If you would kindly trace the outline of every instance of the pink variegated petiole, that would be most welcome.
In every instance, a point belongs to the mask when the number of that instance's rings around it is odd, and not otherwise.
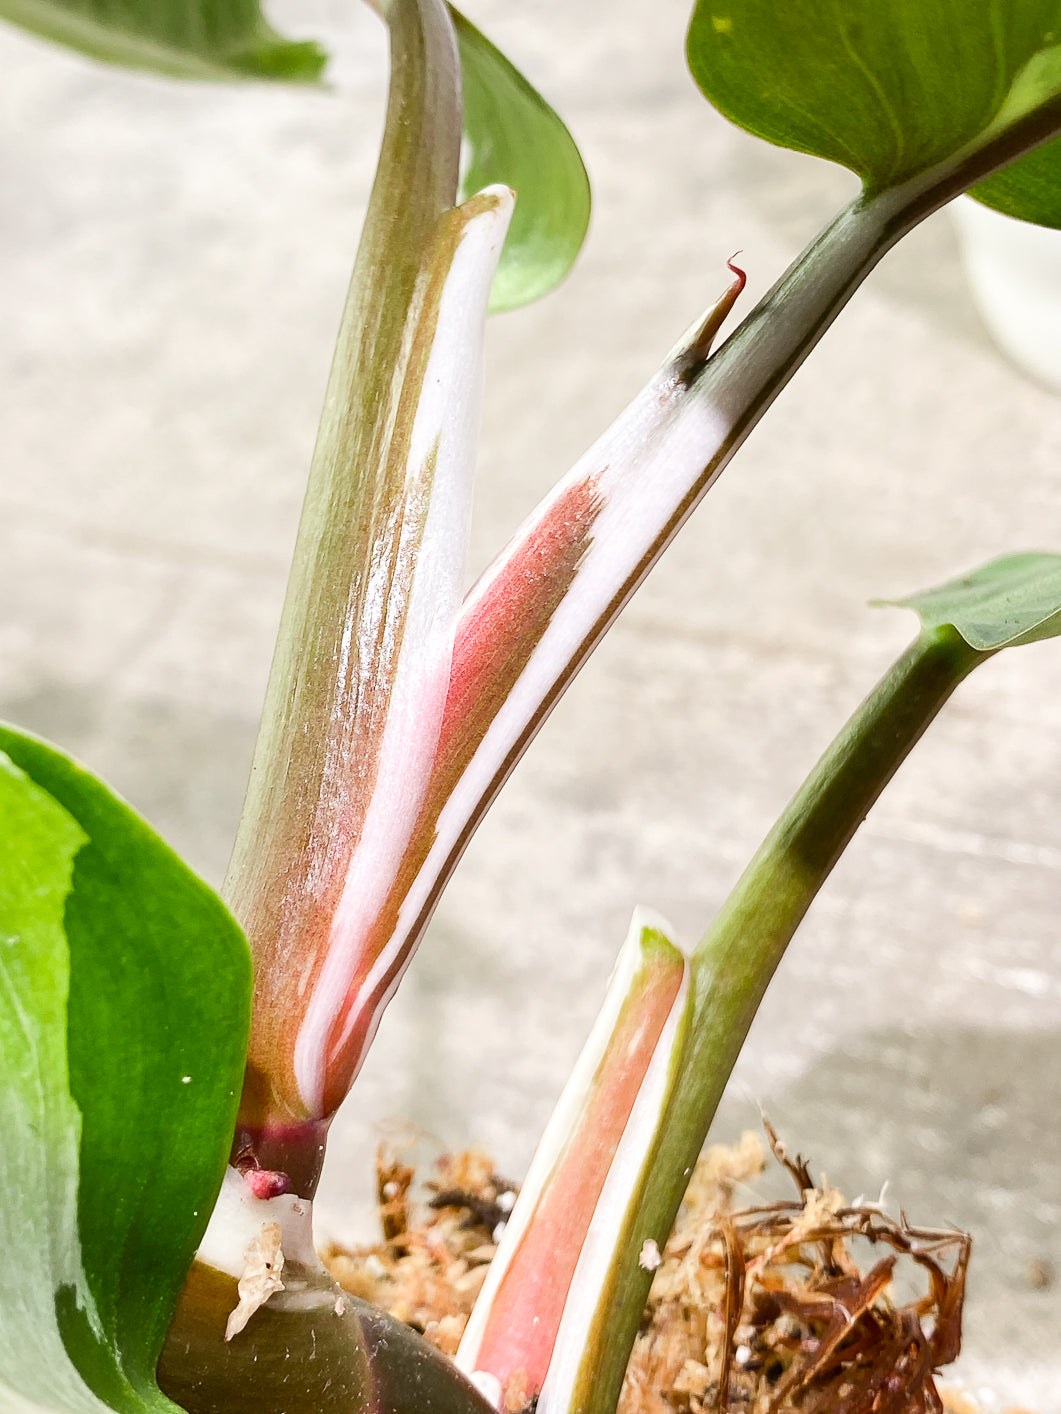
[[[458,1364],[498,1408],[523,1407],[532,1402],[542,1409],[565,1411],[588,1372],[582,1365],[595,1346],[594,1326],[606,1317],[616,1254],[629,1239],[625,1231],[631,1204],[650,1160],[685,1040],[688,1018],[689,974],[686,956],[670,941],[665,923],[641,909],[636,912],[599,1016],[543,1136],[456,1355]],[[666,1233],[637,1233],[638,1243],[662,1246]]]
[[[719,423],[683,375],[694,348],[702,351],[744,285],[740,272],[705,322],[610,429],[557,486],[467,596],[457,627],[448,691],[434,762],[419,816],[381,912],[376,917],[360,974],[354,978],[331,1036],[327,1064],[336,1082],[327,1092],[327,1105],[338,1105],[360,1066],[384,1009],[423,934],[444,885],[484,812],[555,702],[631,592],[630,578],[643,574],[656,542],[703,469],[704,447],[719,440]]]

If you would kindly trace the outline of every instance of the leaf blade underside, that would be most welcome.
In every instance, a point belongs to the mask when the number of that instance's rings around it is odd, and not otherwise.
[[[318,81],[327,57],[315,42],[288,42],[267,23],[256,0],[154,0],[150,3],[126,3],[118,7],[110,0],[0,0],[0,18],[97,60],[182,78],[214,80],[233,79],[262,79],[306,83]]]
[[[983,653],[1044,640],[1061,633],[1061,554],[1027,552],[998,558],[966,574],[920,593],[893,600],[873,601],[879,605],[913,609],[929,631],[948,624],[955,628],[970,646]]]
[[[1061,19],[1057,0],[1022,0],[1021,4],[969,6],[962,0],[853,0],[822,5],[800,0],[780,6],[771,0],[697,0],[690,24],[686,49],[692,74],[707,99],[736,124],[768,141],[838,162],[854,171],[870,191],[888,188],[955,158],[1003,124],[1056,99],[1061,89],[1057,42]],[[1042,184],[1035,176],[1044,159],[1033,153],[982,187],[1011,213],[1031,219],[1034,205],[1046,215]],[[1061,219],[1061,202],[1050,207]]]

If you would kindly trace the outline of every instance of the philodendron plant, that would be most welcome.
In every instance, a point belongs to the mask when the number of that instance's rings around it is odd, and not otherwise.
[[[863,188],[717,349],[712,346],[744,287],[739,269],[643,391],[530,516],[468,595],[462,598],[484,316],[551,290],[576,257],[588,219],[588,184],[576,149],[559,119],[488,41],[442,0],[381,0],[390,39],[391,87],[379,167],[339,336],[250,783],[222,902],[103,784],[56,749],[11,727],[0,729],[0,1054],[3,1058],[0,1235],[11,1271],[0,1295],[0,1410],[76,1414],[188,1410],[194,1414],[511,1409],[513,1390],[545,1412],[612,1414],[651,1278],[645,1243],[662,1248],[732,1065],[773,971],[817,890],[892,774],[965,675],[996,652],[1061,633],[1061,555],[1017,553],[901,603],[920,616],[920,632],[814,767],[699,943],[686,948],[657,916],[636,914],[596,1025],[541,1143],[454,1363],[331,1283],[313,1250],[311,1212],[329,1129],[464,846],[538,726],[723,466],[877,260],[920,220],[961,191],[1043,225],[1061,222],[1061,6],[1041,0],[952,5],[942,0],[856,0],[826,9],[807,0],[698,0],[689,28],[688,61],[705,96],[735,122],[768,140],[846,164]],[[252,0],[0,0],[0,14],[94,56],[187,77],[316,81],[324,56],[269,29]]]

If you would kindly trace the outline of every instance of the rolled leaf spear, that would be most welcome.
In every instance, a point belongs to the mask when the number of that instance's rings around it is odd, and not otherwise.
[[[384,11],[390,33],[392,78],[382,153],[331,374],[241,829],[226,891],[252,942],[256,965],[255,1018],[233,1160],[180,1299],[158,1369],[159,1387],[190,1414],[286,1414],[292,1400],[308,1410],[407,1411],[412,1399],[441,1414],[485,1414],[480,1397],[442,1356],[391,1318],[339,1293],[314,1252],[311,1210],[329,1114],[323,1099],[326,1037],[311,1012],[337,983],[331,974],[363,950],[364,918],[378,908],[419,805],[436,746],[447,687],[467,528],[482,324],[514,197],[498,185],[455,207],[461,124],[459,69],[453,26],[442,0],[394,0]]]
[[[865,190],[814,243],[714,355],[710,344],[744,284],[740,274],[624,413],[551,493],[459,606],[473,455],[482,313],[509,203],[507,193],[491,188],[456,209],[461,103],[452,14],[437,0],[395,0],[384,9],[392,42],[392,82],[382,154],[333,367],[252,774],[225,892],[256,953],[256,993],[248,1072],[232,1163],[252,1193],[313,1195],[328,1123],[357,1074],[384,1008],[414,951],[445,883],[488,805],[565,687],[730,456],[869,270],[901,235],[954,194],[1058,131],[1061,93],[1050,86],[999,88],[999,109],[944,156],[880,182],[867,172]],[[460,20],[461,49],[466,65],[477,35]]]

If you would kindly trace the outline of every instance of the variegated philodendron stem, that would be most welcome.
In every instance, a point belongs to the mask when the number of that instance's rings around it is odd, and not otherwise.
[[[953,628],[924,631],[860,707],[789,804],[693,954],[692,1016],[681,1071],[665,1115],[651,1176],[636,1206],[635,1231],[669,1232],[722,1092],[768,983],[808,907],[876,799],[956,687],[972,669],[992,655],[972,649]],[[584,1414],[613,1414],[651,1279],[628,1246],[610,1317],[594,1355],[593,1377],[584,1379],[569,1409]]]
[[[226,896],[250,940],[255,959],[255,995],[250,1056],[235,1157],[256,1182],[312,1193],[322,1152],[325,1114],[318,1094],[303,1095],[294,1074],[294,1050],[311,983],[324,962],[349,860],[361,838],[387,735],[406,728],[429,766],[444,698],[460,585],[467,507],[463,468],[456,492],[445,475],[451,434],[475,422],[475,398],[462,387],[457,401],[469,411],[429,429],[422,395],[447,276],[467,255],[466,237],[474,212],[455,216],[461,127],[460,66],[445,0],[392,0],[381,7],[391,35],[391,87],[379,165],[337,343],[245,806],[226,883]],[[429,519],[451,520],[442,575],[453,581],[452,592],[416,557],[417,546]],[[392,809],[416,812],[416,771],[404,797],[391,796]],[[418,693],[398,669],[414,659],[422,681]],[[436,400],[445,393],[437,372],[429,392]],[[411,637],[418,637],[418,654],[399,652]],[[461,378],[475,385],[474,360]],[[410,602],[415,578],[422,606]]]
[[[666,924],[642,910],[636,912],[599,1016],[546,1129],[465,1332],[456,1361],[498,1408],[509,1409],[546,1399],[546,1390],[566,1387],[599,1316],[598,1300],[616,1256],[616,1234],[658,1137],[657,1128],[675,1073],[675,1059],[685,1040],[689,995],[687,958],[670,940]]]

